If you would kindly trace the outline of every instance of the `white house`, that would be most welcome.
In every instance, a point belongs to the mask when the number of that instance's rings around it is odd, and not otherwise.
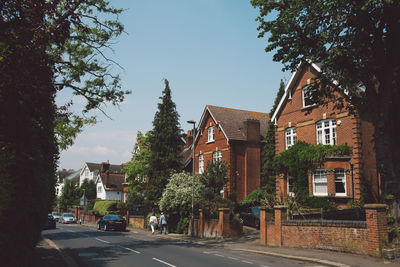
[[[96,198],[98,199],[123,201],[123,184],[125,181],[125,175],[121,173],[114,173],[110,172],[111,165],[108,163],[102,163],[101,166],[100,171],[97,176],[96,181],[95,179],[97,193]]]
[[[79,175],[80,177],[81,170],[79,170],[65,177],[62,181],[58,180],[57,184],[56,182],[55,192],[57,197],[60,197],[62,193],[62,190],[64,186],[64,181],[67,180],[76,179],[76,180],[78,184]]]
[[[92,180],[96,182],[97,177],[101,169],[102,163],[95,163],[85,162],[85,163],[80,173],[79,186],[81,186],[84,180],[87,179]],[[105,164],[108,164],[110,173],[121,173],[122,165],[109,164],[108,160]]]

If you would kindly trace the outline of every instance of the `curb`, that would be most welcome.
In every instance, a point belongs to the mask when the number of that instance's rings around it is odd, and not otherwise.
[[[337,267],[350,267],[352,266],[346,264],[334,262],[327,260],[323,260],[315,258],[312,258],[300,256],[296,256],[271,252],[253,250],[234,248],[230,248],[231,250],[247,252],[261,254],[289,259],[302,261],[316,263]]]

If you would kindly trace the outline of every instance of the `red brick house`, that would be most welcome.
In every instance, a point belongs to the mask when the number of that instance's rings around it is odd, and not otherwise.
[[[260,188],[260,171],[261,165],[260,154],[262,146],[262,141],[265,136],[267,122],[269,118],[268,114],[257,112],[234,109],[207,105],[205,108],[198,126],[195,141],[195,173],[202,173],[207,167],[207,162],[214,160],[224,160],[228,165],[228,182],[224,192],[224,197],[235,196],[238,201],[242,200],[250,193],[254,190]]]
[[[361,184],[367,186],[374,200],[378,201],[378,186],[379,182],[376,165],[373,138],[374,129],[372,124],[355,111],[353,115],[346,110],[338,110],[331,101],[325,105],[315,105],[309,95],[309,85],[317,73],[321,71],[318,64],[303,62],[292,75],[286,87],[285,92],[271,120],[275,122],[276,128],[276,154],[281,153],[300,140],[311,144],[336,145],[346,144],[352,148],[352,155],[345,157],[333,157],[328,159],[318,168],[309,173],[309,194],[313,196],[326,197],[343,207],[351,199],[359,200],[361,196]],[[282,173],[277,179],[277,196],[287,196],[291,194],[290,175]]]

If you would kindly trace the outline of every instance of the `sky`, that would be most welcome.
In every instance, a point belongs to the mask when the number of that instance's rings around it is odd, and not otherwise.
[[[288,72],[282,72],[283,64],[273,61],[273,53],[266,53],[267,38],[258,38],[257,23],[258,10],[251,6],[249,0],[204,0],[200,1],[186,0],[112,0],[111,4],[116,7],[126,9],[119,18],[124,25],[126,33],[119,37],[117,42],[113,47],[114,51],[110,56],[121,65],[124,69],[112,69],[121,73],[123,89],[133,91],[118,108],[109,104],[105,110],[110,119],[99,112],[92,113],[98,116],[99,122],[93,126],[88,126],[80,133],[71,147],[61,152],[58,164],[59,169],[80,169],[86,161],[100,163],[108,160],[112,164],[121,164],[130,161],[138,130],[144,132],[151,130],[155,112],[165,87],[163,79],[168,79],[172,93],[172,99],[175,103],[180,117],[180,125],[185,133],[193,126],[186,121],[194,120],[198,123],[206,105],[211,105],[269,113],[282,78],[286,83],[290,76]],[[61,104],[72,100],[75,104],[72,111],[79,112],[83,100],[72,96],[70,92],[65,91],[58,94],[55,102]]]

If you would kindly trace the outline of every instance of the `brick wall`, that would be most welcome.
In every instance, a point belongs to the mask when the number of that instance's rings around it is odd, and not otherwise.
[[[195,220],[193,225],[194,227],[194,236],[201,237],[219,237],[234,236],[239,235],[243,233],[243,224],[234,224],[230,222],[230,210],[226,208],[219,208],[219,220],[214,219],[210,219],[204,218],[202,210],[199,210],[199,220]],[[191,222],[189,222],[188,235],[191,235]]]
[[[274,210],[275,214],[274,222],[271,221],[266,214],[266,209],[261,207],[260,218],[260,242],[265,245],[272,246],[295,247],[319,249],[324,249],[351,252],[362,254],[368,254],[377,256],[381,255],[383,247],[388,238],[388,234],[386,230],[386,205],[380,204],[370,204],[365,206],[366,212],[366,221],[286,221],[285,217],[286,207],[282,206],[276,206]]]
[[[145,229],[146,225],[145,218],[144,216],[138,216],[133,215],[129,216],[128,223],[129,224],[134,228],[136,228]]]

